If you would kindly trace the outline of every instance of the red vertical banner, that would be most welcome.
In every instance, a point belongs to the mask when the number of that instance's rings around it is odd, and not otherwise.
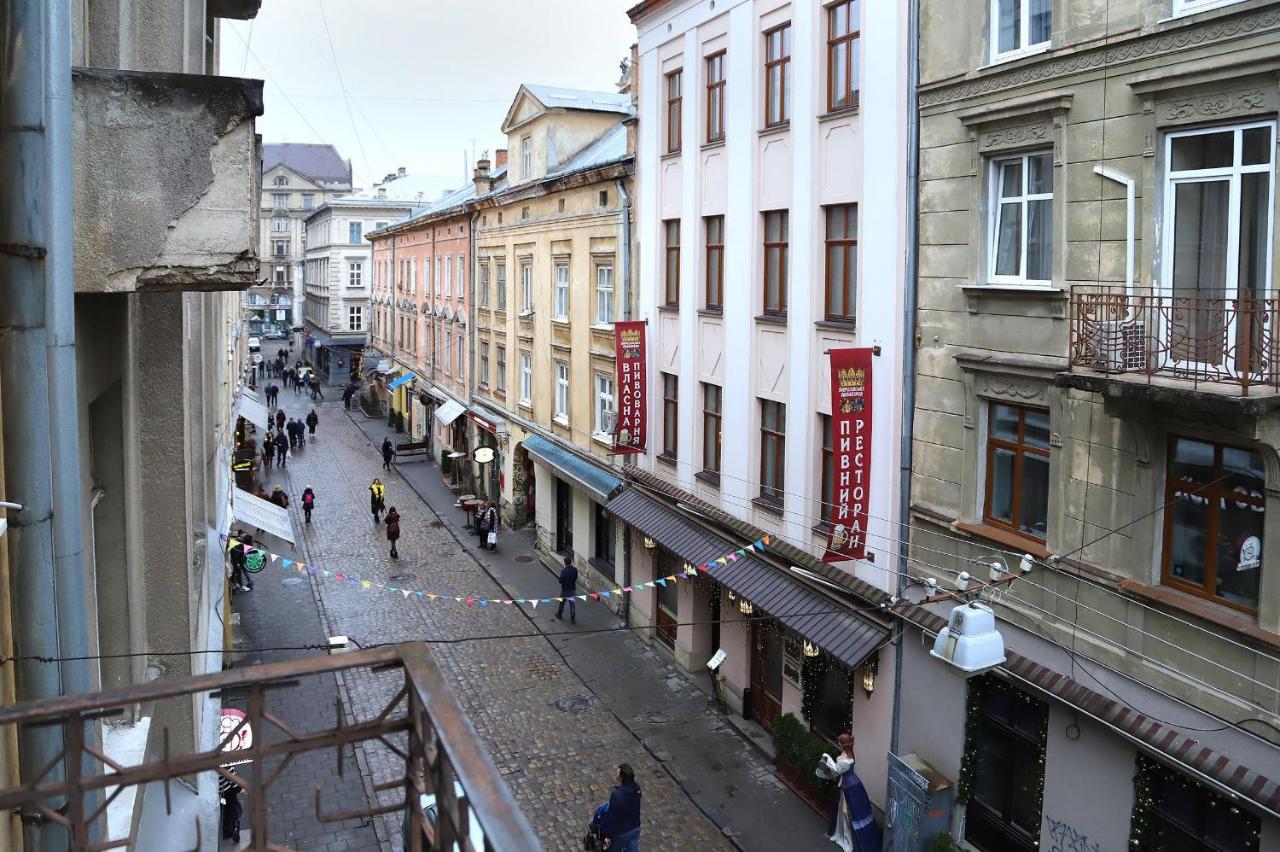
[[[642,321],[615,322],[616,370],[618,397],[615,453],[644,453],[646,446],[647,431],[646,422],[647,396],[645,339],[646,323]]]
[[[830,349],[831,385],[833,483],[829,541],[823,562],[838,562],[865,557],[869,507],[872,440],[872,348],[867,348]]]

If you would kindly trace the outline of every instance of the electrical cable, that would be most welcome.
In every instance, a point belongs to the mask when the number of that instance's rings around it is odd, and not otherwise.
[[[259,57],[253,52],[245,38],[232,26],[230,29],[244,42],[247,54],[253,57],[269,80],[279,91],[289,105],[298,115],[306,126],[316,137],[319,142],[324,143],[325,139],[314,127],[309,121],[306,116],[296,105]]]
[[[374,179],[376,173],[373,171],[355,119],[350,99],[347,95],[344,78],[339,66],[330,29],[327,23],[327,16],[325,12],[324,0],[317,0],[319,11],[333,64],[354,134],[368,171],[370,180]]]

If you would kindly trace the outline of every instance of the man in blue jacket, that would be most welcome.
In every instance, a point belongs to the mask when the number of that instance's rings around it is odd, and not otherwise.
[[[607,849],[611,852],[639,852],[641,790],[635,781],[634,772],[629,764],[624,763],[617,766],[615,776],[619,784],[612,791],[607,808],[600,821],[600,835],[608,842]]]
[[[566,556],[559,577],[561,599],[555,617],[562,620],[565,603],[569,603],[571,623],[576,623],[576,585],[578,578],[578,571],[573,563],[572,556]]]

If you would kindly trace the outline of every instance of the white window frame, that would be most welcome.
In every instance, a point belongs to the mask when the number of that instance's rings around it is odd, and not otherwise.
[[[453,376],[453,358],[452,335],[452,329],[446,325],[445,332],[445,362],[447,375]]]
[[[457,256],[457,267],[456,296],[460,299],[465,298],[465,270],[466,266],[464,253]]]
[[[480,377],[479,381],[480,385],[485,386],[489,385],[490,369],[489,344],[482,341],[479,346],[480,350]]]
[[[288,230],[288,217],[281,217],[277,216],[272,218],[272,230],[275,232],[282,232]]]
[[[612,261],[596,264],[596,323],[602,325],[611,325],[614,321],[614,280],[613,276],[614,270]]]
[[[597,372],[595,376],[595,414],[593,435],[603,440],[611,440],[611,436],[604,429],[604,414],[614,411],[614,397],[613,378]]]
[[[506,347],[499,344],[496,348],[496,359],[497,363],[496,378],[496,387],[499,392],[506,392]]]
[[[465,352],[466,336],[460,328],[455,336],[457,363],[457,374],[454,378],[460,378],[461,374],[465,372]]]
[[[363,261],[356,260],[348,262],[348,286],[354,288],[358,288],[363,286]]]
[[[489,293],[490,281],[490,269],[488,260],[486,259],[479,262],[479,282],[478,286],[479,292],[478,296],[479,306],[485,308],[489,307],[490,301]]]
[[[273,193],[273,206],[276,208],[287,208],[289,195],[288,193]]]
[[[444,257],[444,294],[448,295],[452,293],[453,270],[453,259],[451,254]]]
[[[531,404],[532,366],[531,353],[524,351],[520,351],[520,393],[519,402],[527,406]]]
[[[1236,4],[1244,0],[1172,0],[1171,17],[1179,17]]]
[[[1044,41],[1031,44],[1027,43],[1030,26],[1030,7],[1032,0],[1015,0],[1020,4],[1021,20],[1021,28],[1018,34],[1018,45],[1012,50],[1001,52],[999,48],[1000,20],[1000,0],[990,0],[990,23],[991,63],[994,64],[1048,50],[1052,41],[1052,4],[1051,2],[1050,38]]]
[[[363,237],[363,222],[357,220],[352,221],[348,221],[348,243],[352,245],[357,245],[361,244]],[[353,234],[355,234],[355,239],[351,239]]]
[[[569,292],[570,288],[569,271],[569,259],[563,259],[555,261],[553,268],[553,319],[561,321],[569,321]]]
[[[566,361],[555,360],[554,419],[564,423],[568,423],[569,417],[569,365]]]
[[[363,331],[363,313],[362,306],[355,305],[349,306],[348,319],[348,330],[353,331]]]
[[[528,179],[532,177],[532,135],[522,137],[521,142],[522,170],[522,179]]]
[[[288,186],[288,180],[287,176],[283,175],[277,175],[274,180],[274,186]]]
[[[522,314],[529,314],[533,313],[533,295],[532,272],[532,261],[521,262],[521,278]]]
[[[1029,162],[1032,157],[1049,155],[1051,180],[1056,188],[1057,180],[1056,167],[1052,165],[1052,150],[1036,150],[1008,156],[993,157],[987,161],[988,181],[988,196],[987,281],[992,284],[1050,288],[1053,279],[1027,279],[1029,227],[1028,202],[1048,200],[1052,211],[1054,200],[1054,192],[1028,194],[1027,189],[1030,173]],[[1020,255],[1020,268],[1018,275],[997,275],[995,271],[998,248],[1001,210],[1005,201],[1020,203],[1022,220]],[[1021,195],[1004,198],[1000,195],[1000,173],[1002,165],[1016,161],[1021,162],[1022,184]],[[1050,262],[1051,266],[1054,247],[1054,232],[1058,217],[1053,209],[1049,238]]]
[[[302,193],[302,209],[314,209],[314,193]]]
[[[496,309],[505,312],[507,309],[506,272],[507,266],[504,260],[496,264],[496,284],[497,290]]]

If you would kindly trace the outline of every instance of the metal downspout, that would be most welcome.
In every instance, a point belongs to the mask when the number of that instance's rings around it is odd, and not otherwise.
[[[624,303],[623,310],[623,321],[629,321],[633,319],[632,302],[631,246],[632,238],[632,200],[630,194],[626,191],[624,178],[618,178],[615,182],[622,202],[621,215],[622,233],[621,260]]]
[[[913,423],[916,386],[916,315],[918,255],[919,111],[918,104],[919,66],[919,0],[910,0],[908,8],[907,149],[905,250],[903,348],[902,434],[900,452],[900,495],[898,524],[907,524],[910,515],[913,454]],[[901,698],[903,675],[903,652],[906,624],[905,620],[897,619],[899,629],[895,644],[894,689],[890,752],[899,753]],[[900,599],[906,590],[909,550],[909,526],[899,526],[897,595]]]
[[[45,291],[49,272],[47,221],[45,91],[49,76],[45,51],[45,0],[10,0],[0,5],[0,175],[4,188],[0,195],[0,390],[2,394],[7,498],[25,506],[10,517],[6,539],[12,569],[15,647],[18,654],[60,657],[53,550],[49,386]],[[20,772],[23,782],[35,781],[35,774],[56,761],[62,742],[57,727],[24,727],[20,734]],[[22,660],[17,663],[18,700],[55,697],[61,693],[61,665]],[[27,826],[24,837],[28,849],[67,848],[67,834],[49,824]],[[46,781],[64,778],[63,766],[55,765]]]

